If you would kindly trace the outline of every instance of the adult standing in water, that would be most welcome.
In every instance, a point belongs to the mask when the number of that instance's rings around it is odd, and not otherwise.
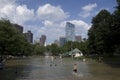
[[[60,62],[62,62],[62,54],[60,54]]]
[[[52,55],[51,58],[50,66],[52,66],[54,59],[54,57]]]

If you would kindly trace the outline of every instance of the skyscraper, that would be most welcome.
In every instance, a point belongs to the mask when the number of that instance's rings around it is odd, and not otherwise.
[[[29,43],[33,43],[33,33],[30,32],[32,31],[27,31],[29,32],[24,33],[25,37]]]
[[[66,38],[64,37],[60,37],[59,42],[60,40],[60,46],[63,46],[66,41]]]
[[[75,36],[75,41],[79,42],[83,41],[82,40],[81,36]]]
[[[46,39],[46,35],[42,35],[40,39],[40,44],[41,46],[45,46]]]
[[[54,43],[55,44],[58,46],[60,46],[60,42],[57,40],[55,40]]]
[[[69,22],[67,22],[66,25],[66,40],[69,41],[75,41],[75,25]]]

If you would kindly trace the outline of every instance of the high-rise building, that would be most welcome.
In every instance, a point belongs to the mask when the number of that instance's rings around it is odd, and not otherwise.
[[[58,46],[60,46],[60,44],[58,40],[55,40],[54,43],[55,44]]]
[[[75,36],[75,41],[79,42],[83,41],[82,40],[81,36]]]
[[[27,31],[29,32],[24,33],[25,37],[29,43],[33,43],[33,33],[30,32],[32,31]]]
[[[14,27],[21,33],[23,33],[23,27],[22,26],[17,24],[13,24]]]
[[[46,39],[46,35],[42,35],[40,39],[40,44],[41,46],[45,46]]]
[[[60,40],[60,46],[63,46],[66,41],[66,38],[64,37],[60,37],[59,42]]]
[[[69,22],[67,22],[66,25],[66,40],[69,41],[75,41],[75,25]]]

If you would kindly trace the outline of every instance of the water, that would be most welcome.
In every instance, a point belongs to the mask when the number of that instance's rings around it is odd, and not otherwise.
[[[50,57],[35,57],[37,58],[33,58],[31,63],[29,65],[28,63],[28,68],[26,68],[23,72],[22,76],[20,76],[16,79],[19,80],[114,80],[112,79],[116,80],[120,80],[120,71],[119,73],[120,69],[120,68],[113,68],[107,65],[103,64],[101,64],[94,62],[91,61],[85,62],[73,60],[70,58],[66,58],[62,60],[62,62],[57,58],[52,61]],[[78,68],[78,72],[77,74],[73,73],[73,67],[74,63],[77,63]]]

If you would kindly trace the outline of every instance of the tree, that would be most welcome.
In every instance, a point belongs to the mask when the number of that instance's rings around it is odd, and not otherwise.
[[[111,44],[110,46],[109,44],[110,42],[109,41],[110,37],[109,36],[110,32],[110,28],[111,24],[109,23],[111,23],[110,19],[111,21],[111,16],[110,12],[109,12],[106,10],[101,10],[92,20],[92,26],[88,32],[88,37],[89,35],[88,39],[89,43],[90,53],[98,54],[101,55],[108,52],[111,52],[112,48]]]
[[[114,45],[113,44],[114,53],[119,53],[120,55],[120,36],[119,38],[120,32],[120,0],[116,0],[118,5],[117,4],[116,9],[113,14],[113,25],[111,27],[112,35],[111,33],[112,41],[112,42]]]
[[[37,43],[35,44],[34,45],[34,53],[37,55],[44,55],[45,51],[46,50],[44,46],[40,46],[40,45],[41,44]]]
[[[28,56],[33,55],[34,49],[34,48],[33,44],[31,44],[28,42],[24,42],[24,44],[21,49],[22,49],[22,53],[19,55],[23,55]]]
[[[3,55],[24,55],[23,52],[24,51],[25,53],[25,48],[26,44],[30,44],[28,43],[27,42],[24,36],[22,35],[24,34],[22,34],[11,24],[9,20],[2,19],[1,21],[0,19],[0,54]]]
[[[73,42],[72,41],[69,41],[65,42],[64,46],[62,46],[66,48],[66,52],[68,52],[72,50],[73,48]]]
[[[81,42],[79,46],[80,51],[81,50],[84,55],[88,55],[89,54],[88,41],[89,40],[84,40],[86,41]]]
[[[55,56],[59,55],[60,52],[59,47],[55,44],[51,44],[51,49],[50,47],[52,55],[57,55]]]

